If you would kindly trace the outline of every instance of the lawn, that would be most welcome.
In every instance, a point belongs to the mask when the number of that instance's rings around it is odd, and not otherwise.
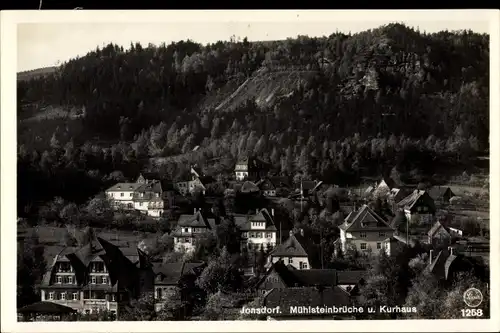
[[[46,226],[39,226],[32,228],[18,228],[18,234],[21,236],[29,236],[33,229],[37,229],[40,242],[45,245],[45,257],[48,262],[65,247],[64,242],[64,237],[66,228]],[[114,244],[124,248],[136,248],[138,244],[141,240],[155,237],[156,235],[152,233],[139,232],[133,231],[121,231],[103,230],[95,229],[97,236],[110,241]]]

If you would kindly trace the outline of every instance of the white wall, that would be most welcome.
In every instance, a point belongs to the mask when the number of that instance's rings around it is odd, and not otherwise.
[[[285,265],[289,265],[289,264],[295,267],[296,269],[311,269],[309,262],[307,257],[280,257],[272,256],[271,259],[273,263],[274,263],[282,259]],[[303,263],[308,264],[306,268],[301,268],[301,263]]]

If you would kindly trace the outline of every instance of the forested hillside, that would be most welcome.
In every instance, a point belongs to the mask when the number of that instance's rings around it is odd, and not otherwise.
[[[77,202],[85,201],[120,177],[135,177],[142,168],[157,169],[167,177],[176,179],[186,173],[190,162],[203,165],[206,173],[219,174],[232,169],[238,156],[255,155],[271,163],[275,173],[294,175],[300,170],[306,178],[316,178],[343,185],[356,183],[360,177],[387,173],[398,174],[404,182],[437,179],[436,175],[473,168],[470,157],[487,152],[489,145],[489,36],[466,31],[424,34],[398,23],[353,35],[337,33],[324,38],[301,37],[273,42],[228,41],[203,46],[189,40],[160,46],[132,44],[128,50],[113,44],[63,64],[53,73],[18,82],[19,151],[18,188],[20,213],[29,211],[38,202],[58,196]],[[48,106],[62,111],[43,114],[43,108]]]

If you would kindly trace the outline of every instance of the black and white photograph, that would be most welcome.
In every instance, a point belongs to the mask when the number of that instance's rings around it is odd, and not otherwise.
[[[492,327],[498,296],[498,257],[498,229],[490,220],[490,153],[494,148],[490,128],[490,109],[498,113],[498,95],[492,107],[491,92],[498,92],[498,58],[498,30],[492,35],[492,11],[387,11],[385,16],[375,11],[350,11],[349,15],[340,11],[182,11],[159,11],[149,20],[144,12],[130,22],[111,19],[112,12],[81,11],[64,20],[64,10],[37,22],[35,13],[22,23],[23,13],[17,12],[11,63],[12,78],[2,74],[2,91],[7,84],[12,103],[2,111],[2,131],[11,130],[12,136],[2,133],[2,148],[16,145],[1,157],[11,165],[12,174],[2,170],[2,211],[12,211],[2,222],[17,233],[17,248],[13,243],[13,231],[8,233],[9,248],[2,246],[2,272],[7,275],[3,260],[10,255],[12,274],[8,306],[14,325],[65,322],[69,331],[91,321],[109,325],[125,322],[208,322],[206,329],[215,322],[268,322],[273,327],[338,329],[363,322],[386,320],[383,331],[390,331],[393,321],[414,330],[420,324],[404,320],[465,320],[469,326],[455,323],[455,330]],[[334,321],[328,328],[306,324],[318,320]],[[133,326],[146,331],[149,324]]]

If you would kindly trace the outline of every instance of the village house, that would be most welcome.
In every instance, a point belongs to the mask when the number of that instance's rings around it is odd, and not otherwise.
[[[181,252],[189,252],[195,249],[197,238],[198,238],[205,233],[215,229],[215,219],[206,217],[204,213],[195,208],[193,214],[184,214],[179,217],[177,227],[172,233],[174,237],[174,250]]]
[[[96,313],[105,310],[118,315],[120,308],[131,300],[139,297],[142,290],[141,280],[142,272],[145,268],[141,263],[140,257],[142,253],[137,249],[126,249],[120,248],[98,237],[92,237],[91,241],[85,246],[78,248],[69,247],[64,249],[55,256],[42,280],[40,285],[41,301],[52,302],[70,307],[82,313],[89,314]]]
[[[108,199],[112,202],[113,207],[117,208],[133,210],[134,206],[133,195],[136,190],[144,184],[138,183],[117,183],[105,191]]]
[[[194,286],[196,278],[198,277],[206,266],[206,264],[201,262],[178,262],[176,263],[155,263],[153,267],[154,275],[154,288],[155,310],[159,311],[163,309],[168,301],[173,297],[178,296],[180,301],[182,301],[182,286],[189,288]]]
[[[349,214],[345,219],[344,223],[339,226],[340,232],[339,244],[341,249],[344,253],[350,248],[363,252],[372,251],[372,254],[377,254],[384,249],[389,256],[391,253],[391,241],[390,237],[394,235],[394,230],[385,219],[380,216],[371,209],[367,205],[363,205],[360,209]]]
[[[182,195],[187,196],[185,195],[196,193],[194,192],[199,191],[205,195],[206,190],[206,186],[214,181],[213,177],[208,176],[204,176],[199,168],[192,166],[190,169],[190,176],[186,179],[176,182],[174,186]]]
[[[277,260],[266,272],[259,280],[255,286],[257,294],[263,295],[275,288],[304,287],[330,287],[337,286],[353,296],[359,290],[359,286],[363,283],[366,271],[339,271],[332,269],[318,269],[298,270],[291,265],[287,265],[281,260]]]
[[[277,229],[274,223],[273,217],[274,209],[271,210],[271,214],[267,209],[261,209],[256,211],[256,213],[252,215],[246,215],[238,214],[234,215],[235,224],[237,225],[241,233],[241,248],[247,247],[251,251],[253,250],[258,251],[262,246],[264,250],[271,250],[276,246],[277,240]]]
[[[441,205],[450,203],[450,199],[455,196],[454,192],[448,187],[434,186],[428,190],[429,196],[433,199],[436,204],[440,204]]]
[[[434,200],[429,196],[428,192],[421,190],[414,190],[411,194],[402,200],[397,204],[398,209],[404,211],[405,214],[410,224],[425,225],[431,225],[434,219],[434,215],[436,211]]]
[[[470,262],[466,261],[463,255],[457,253],[453,247],[449,247],[440,251],[435,255],[435,250],[430,250],[429,255],[429,263],[427,269],[438,279],[442,281],[453,281],[455,276],[460,272],[470,271],[473,267]]]
[[[269,169],[269,165],[266,163],[254,157],[245,157],[238,160],[235,166],[234,173],[235,171],[235,179],[239,181],[247,180],[256,180],[261,178],[265,176]]]
[[[269,254],[267,267],[270,267],[274,263],[282,259],[287,265],[291,265],[297,269],[310,269],[311,267],[310,259],[311,253],[307,252],[313,252],[311,244],[305,237],[303,229],[301,229],[299,233],[294,234],[291,230],[288,239],[282,243],[276,246],[276,248]]]
[[[441,223],[437,221],[428,232],[427,237],[428,235],[427,242],[427,243],[436,246],[446,246],[450,245],[452,236],[450,230]]]
[[[265,177],[257,182],[256,184],[259,188],[263,195],[267,197],[272,197],[281,196],[285,193],[290,191],[291,185],[286,177]]]

